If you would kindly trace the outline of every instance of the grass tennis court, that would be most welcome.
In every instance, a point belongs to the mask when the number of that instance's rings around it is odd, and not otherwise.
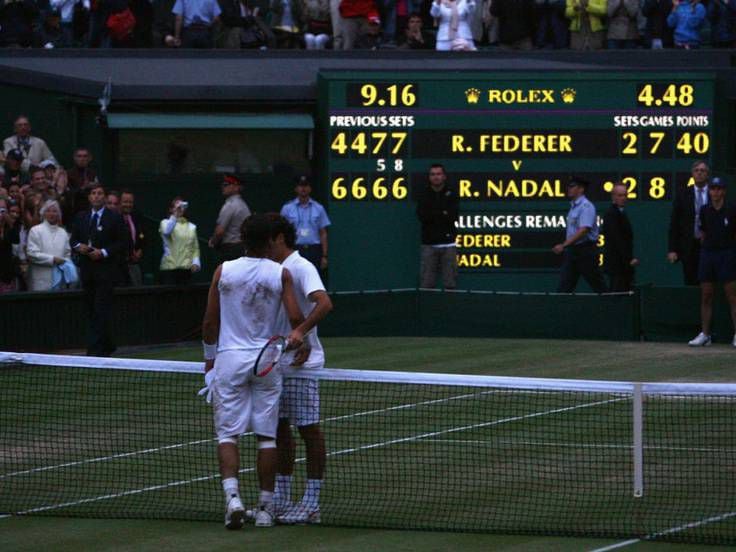
[[[684,346],[640,343],[623,343],[417,338],[413,339],[325,339],[329,367],[347,368],[570,378],[658,381],[729,381],[736,351],[725,346],[693,351]],[[169,543],[179,549],[215,549],[245,544],[292,549],[413,549],[444,550],[463,547],[468,549],[591,550],[622,541],[599,539],[592,540],[427,532],[348,529],[325,527],[280,528],[260,533],[251,528],[239,534],[226,533],[218,523],[164,521],[92,520],[54,518],[13,518],[0,520],[0,545],[4,549],[38,548],[44,541],[51,548],[93,548],[138,549]],[[454,421],[417,417],[413,431],[420,434],[438,429],[479,425],[486,418],[463,418],[462,399],[453,401]],[[177,347],[135,354],[140,356],[173,360],[198,360],[200,349]],[[483,442],[484,435],[480,428],[472,428],[459,436],[453,430],[436,436],[452,451],[462,441]],[[351,432],[373,432],[369,437],[380,444],[395,437],[388,426],[371,429],[370,419],[362,416],[358,425],[350,425]],[[421,442],[411,441],[406,456],[434,471],[448,468],[430,458]],[[439,493],[425,492],[431,515],[442,517],[442,510],[464,496],[443,496]],[[371,409],[371,397],[364,397],[360,403],[334,403],[333,416],[346,416]],[[215,473],[214,447],[205,447],[193,461]],[[398,480],[376,471],[370,479],[378,486],[397,485]],[[381,504],[374,504],[362,514],[356,510],[350,524],[361,524],[360,516],[380,515]],[[500,495],[497,504],[483,506],[503,508],[505,502],[517,508],[524,498]],[[420,396],[412,390],[401,399],[411,404],[438,399]],[[204,486],[215,491],[211,496],[219,512],[219,481],[202,482]],[[334,455],[328,462],[359,462],[361,455]],[[502,451],[493,450],[487,465],[502,465]],[[599,456],[603,464],[620,462],[615,452]],[[555,429],[558,438],[573,438],[565,435],[563,425],[546,425],[546,430]],[[629,549],[656,549],[667,545],[639,543]],[[397,492],[423,492],[409,483]],[[590,488],[585,494],[594,504],[596,489]],[[172,503],[180,507],[175,490],[170,494]],[[340,510],[352,510],[348,501],[339,505]],[[495,418],[504,414],[500,411],[485,410]],[[543,448],[530,449],[535,455],[545,454]],[[244,481],[244,496],[253,481]],[[325,521],[329,520],[328,506],[324,503]],[[108,482],[108,487],[123,486],[120,482]],[[601,406],[592,404],[584,408],[593,411]],[[114,492],[115,488],[101,489],[96,492]],[[617,408],[617,401],[603,408]],[[352,485],[366,484],[357,478]],[[439,399],[446,402],[452,396],[446,395]],[[602,524],[616,520],[599,519]],[[681,546],[682,550],[702,548]]]

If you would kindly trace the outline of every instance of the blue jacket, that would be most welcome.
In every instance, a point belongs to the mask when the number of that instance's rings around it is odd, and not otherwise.
[[[733,42],[736,38],[736,0],[711,0],[708,9],[708,17],[711,23],[712,42]]]
[[[706,15],[706,9],[700,2],[694,5],[688,2],[682,2],[677,7],[667,18],[667,24],[674,29],[674,39],[676,44],[685,44],[693,46],[699,46],[701,41],[700,30],[704,22]]]

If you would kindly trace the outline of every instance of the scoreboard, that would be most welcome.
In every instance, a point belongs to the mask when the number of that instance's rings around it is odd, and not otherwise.
[[[664,285],[679,283],[679,270],[665,264],[670,206],[677,188],[691,185],[690,168],[696,159],[710,162],[713,123],[714,77],[708,73],[562,72],[426,72],[325,72],[320,74],[320,130],[318,143],[330,219],[330,287],[335,290],[416,287],[419,267],[419,225],[414,198],[426,183],[430,164],[441,163],[460,199],[457,245],[460,288],[539,291],[555,290],[561,258],[550,249],[565,237],[566,182],[573,174],[591,182],[587,196],[595,203],[600,217],[607,208],[613,184],[621,182],[628,188],[628,211],[634,229],[636,254],[642,261],[636,280]]]

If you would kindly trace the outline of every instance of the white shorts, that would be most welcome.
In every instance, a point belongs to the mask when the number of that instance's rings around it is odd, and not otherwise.
[[[301,378],[286,378],[283,383],[283,389],[280,401],[280,418],[284,419],[288,418],[291,423],[301,427],[319,423],[320,419],[320,408],[319,381],[315,379]]]
[[[215,429],[218,439],[238,436],[249,431],[264,437],[275,438],[278,424],[278,408],[282,385],[282,377],[279,370],[273,370],[263,377],[254,376],[253,367],[258,352],[231,350],[219,353],[216,358],[214,367],[215,373],[213,400]]]

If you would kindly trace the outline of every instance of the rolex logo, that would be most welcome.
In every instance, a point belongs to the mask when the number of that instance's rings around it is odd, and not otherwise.
[[[470,88],[465,91],[466,98],[468,104],[477,104],[479,100],[481,92],[478,88]]]
[[[570,88],[566,88],[561,91],[561,96],[564,103],[573,103],[575,100],[576,96],[576,92],[574,89]]]

